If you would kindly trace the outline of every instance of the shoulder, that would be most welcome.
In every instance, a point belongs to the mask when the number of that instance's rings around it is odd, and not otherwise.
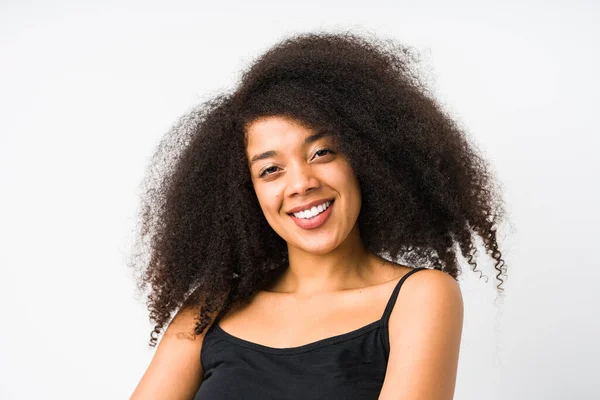
[[[191,306],[184,304],[175,315],[165,331],[157,347],[151,362],[131,397],[131,400],[150,398],[191,398],[197,391],[202,381],[203,371],[200,359],[200,354],[205,334],[214,321],[214,316],[211,316],[211,322],[200,335],[195,335],[194,330],[199,312],[199,307]]]
[[[416,317],[421,320],[440,317],[442,313],[449,321],[462,318],[464,308],[462,294],[458,282],[449,274],[440,270],[424,269],[413,273],[405,279],[399,291],[390,319],[390,336],[396,326],[405,326],[408,319],[412,326]]]
[[[452,398],[456,374],[463,321],[463,301],[461,291],[457,281],[451,276],[443,271],[426,269],[418,271],[407,277],[400,290],[389,321],[390,353],[386,378],[381,399],[394,398],[392,394],[402,393],[405,398]],[[409,372],[414,370],[422,371],[417,377]]]
[[[455,278],[443,271],[430,269],[422,269],[411,274],[402,285],[399,295],[402,294],[402,301],[406,302],[417,301],[421,302],[427,299],[431,302],[462,301],[462,297],[459,285]]]

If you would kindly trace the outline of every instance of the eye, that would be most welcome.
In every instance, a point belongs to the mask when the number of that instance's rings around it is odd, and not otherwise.
[[[272,166],[270,167],[269,167],[263,170],[259,175],[259,177],[262,177],[266,175],[271,175],[266,173],[268,172],[268,171],[274,168],[278,168],[279,167]]]
[[[274,173],[278,167],[274,166],[272,166],[263,170],[259,175],[260,178],[270,175]],[[327,152],[331,154],[335,154],[332,150],[325,148],[319,150],[315,152],[315,156],[319,155],[317,154],[322,154],[322,152]],[[272,170],[270,174],[269,171]]]
[[[315,155],[319,154],[321,152],[328,152],[332,154],[334,154],[334,152],[332,150],[325,148],[323,149],[321,149],[316,152],[315,151]]]

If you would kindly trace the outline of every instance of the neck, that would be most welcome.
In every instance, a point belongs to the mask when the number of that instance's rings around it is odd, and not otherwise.
[[[324,254],[309,253],[296,247],[288,246],[289,266],[278,280],[275,291],[294,294],[299,297],[307,298],[316,295],[358,287],[363,287],[365,282],[369,282],[375,263],[379,262],[379,258],[364,247],[357,229],[354,229],[342,244],[338,246],[331,252]]]

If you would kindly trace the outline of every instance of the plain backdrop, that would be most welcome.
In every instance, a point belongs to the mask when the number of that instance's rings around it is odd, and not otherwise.
[[[134,234],[142,179],[156,145],[180,116],[211,96],[234,85],[242,69],[267,48],[288,35],[301,32],[350,30],[395,39],[420,51],[423,73],[440,101],[466,129],[492,166],[503,189],[510,219],[501,229],[500,248],[510,270],[504,297],[496,298],[491,261],[481,252],[478,261],[490,282],[467,270],[460,279],[466,308],[455,399],[599,399],[600,395],[598,359],[600,352],[598,225],[599,185],[598,138],[600,6],[594,1],[314,1],[104,1],[0,1],[0,399],[128,399],[154,354],[148,343],[151,327],[143,300],[137,294],[127,260]]]

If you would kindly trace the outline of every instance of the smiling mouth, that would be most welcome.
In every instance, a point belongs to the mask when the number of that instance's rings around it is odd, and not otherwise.
[[[292,219],[295,224],[300,228],[305,230],[309,230],[316,229],[324,225],[329,218],[332,212],[334,205],[334,201],[331,199],[331,203],[328,208],[323,211],[319,214],[310,218],[299,218],[291,214],[289,215]]]
[[[301,212],[290,213],[286,213],[290,216],[294,218],[300,219],[309,220],[313,219],[324,213],[333,205],[334,201],[333,199],[332,199],[322,203],[323,205],[329,203],[329,205],[324,210],[317,214],[313,216],[306,218],[298,217],[294,214],[298,214]],[[306,211],[310,211],[312,209],[307,209],[300,212]]]

